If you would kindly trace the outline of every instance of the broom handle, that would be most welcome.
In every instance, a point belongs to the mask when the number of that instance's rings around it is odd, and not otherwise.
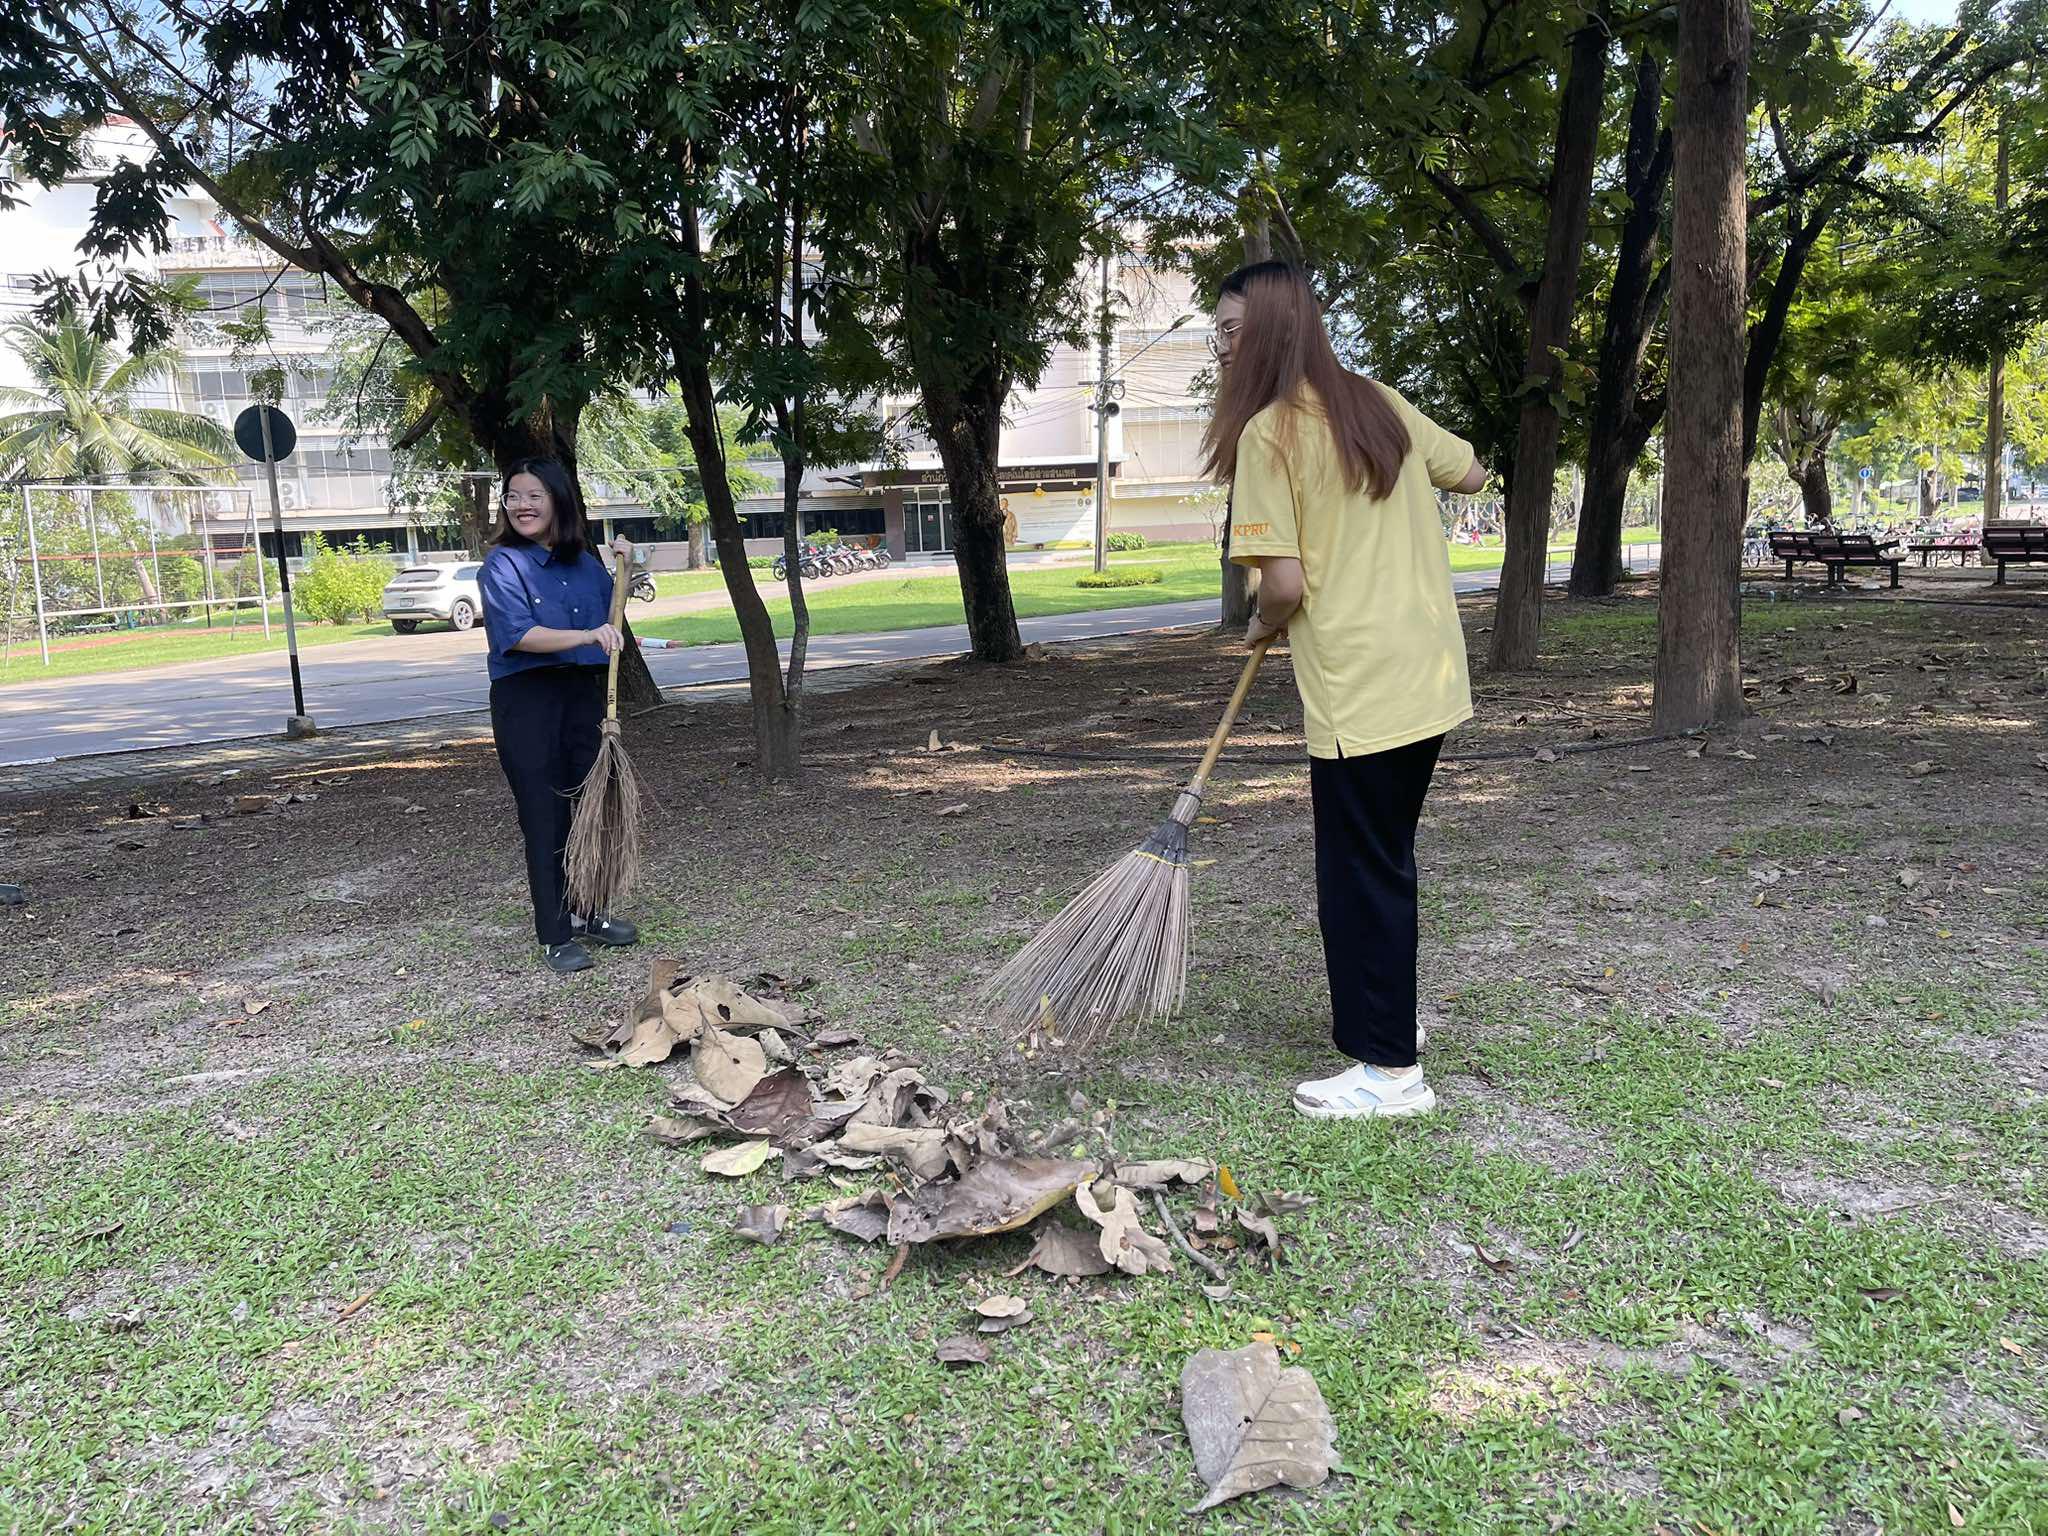
[[[626,596],[631,580],[633,560],[614,551],[614,588],[610,602],[609,621],[612,628],[620,632],[622,639],[621,647],[610,654],[607,661],[606,720],[616,722],[619,662],[623,647],[623,633],[622,624]]]
[[[1235,689],[1224,714],[1212,737],[1195,776],[1188,786],[1187,792],[1199,797],[1246,700],[1260,666],[1272,641],[1272,636],[1254,645],[1243,668]]]

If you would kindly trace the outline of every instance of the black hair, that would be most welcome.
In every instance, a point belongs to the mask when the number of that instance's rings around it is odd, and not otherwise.
[[[584,501],[574,476],[558,459],[537,456],[518,459],[505,468],[501,481],[498,525],[492,543],[504,545],[526,545],[535,542],[516,531],[503,509],[503,499],[512,479],[525,473],[539,480],[549,496],[553,517],[553,552],[566,562],[579,559],[589,542],[589,526]]]
[[[1262,277],[1271,276],[1297,280],[1308,286],[1306,275],[1298,266],[1282,260],[1266,260],[1241,266],[1223,279],[1219,285],[1218,297],[1229,295],[1246,296],[1252,281]]]

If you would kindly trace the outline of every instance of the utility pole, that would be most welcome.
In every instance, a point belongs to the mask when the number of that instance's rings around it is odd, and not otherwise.
[[[1110,295],[1110,256],[1106,251],[1101,258],[1100,269],[1099,352],[1093,409],[1096,417],[1097,455],[1095,498],[1093,570],[1099,575],[1106,571],[1109,482],[1108,463],[1108,431],[1110,417],[1120,409],[1115,403],[1115,395],[1122,393],[1122,386],[1110,378],[1110,353],[1113,331]]]
[[[1987,384],[1987,419],[1984,446],[1983,521],[1986,526],[2003,517],[2005,483],[2004,376],[2006,357],[2002,347],[1993,352],[1989,361]],[[1994,205],[2002,226],[2008,206],[2009,188],[2009,114],[2002,110],[1999,119],[1995,166]]]

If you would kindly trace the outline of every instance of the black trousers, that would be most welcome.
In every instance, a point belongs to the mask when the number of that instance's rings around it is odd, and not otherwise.
[[[1437,736],[1383,752],[1355,757],[1310,759],[1319,911],[1332,1004],[1332,1035],[1339,1051],[1382,1067],[1406,1067],[1416,1063],[1418,911],[1414,847],[1417,824],[1444,738]]]
[[[603,668],[562,665],[525,670],[494,680],[490,688],[492,727],[499,760],[514,797],[524,845],[537,937],[543,946],[567,942],[572,935],[565,897],[565,849],[573,810],[572,794],[582,783],[597,754],[604,711]]]

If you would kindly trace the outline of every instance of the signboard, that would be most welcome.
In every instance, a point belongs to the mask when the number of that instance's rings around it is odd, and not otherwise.
[[[256,462],[275,462],[289,456],[295,447],[296,431],[292,420],[275,406],[252,405],[240,413],[234,425],[234,439],[247,457]],[[265,451],[264,419],[267,415],[269,430],[269,452]]]
[[[1012,485],[1032,485],[1060,480],[1085,480],[1092,483],[1096,473],[1096,465],[1093,459],[1040,465],[1014,465],[998,467],[998,481]],[[949,483],[943,467],[927,469],[892,469],[864,472],[861,477],[864,489],[887,487],[940,487]],[[1112,470],[1121,461],[1112,460]]]

